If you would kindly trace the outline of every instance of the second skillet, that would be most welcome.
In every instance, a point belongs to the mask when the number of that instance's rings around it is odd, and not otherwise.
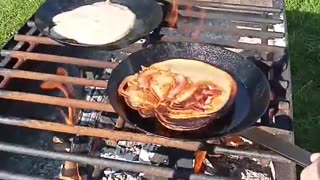
[[[132,54],[125,60],[120,63],[112,72],[108,86],[108,91],[111,105],[120,116],[142,130],[153,134],[166,137],[190,140],[204,140],[222,136],[227,134],[239,132],[244,129],[254,124],[264,113],[269,105],[270,91],[269,84],[264,75],[257,66],[251,62],[246,60],[240,55],[216,46],[193,43],[161,43],[152,47],[141,50]],[[234,104],[229,113],[221,119],[216,119],[207,127],[193,131],[173,131],[166,128],[160,124],[156,118],[151,118],[145,119],[140,117],[138,113],[127,106],[123,98],[119,96],[117,90],[119,85],[125,77],[136,73],[140,71],[142,66],[147,67],[155,63],[169,59],[188,59],[201,61],[228,72],[235,80],[237,84],[238,90],[234,100]]]
[[[112,72],[108,82],[108,93],[110,102],[114,109],[123,119],[132,124],[142,131],[159,136],[184,140],[190,140],[205,141],[233,134],[237,134],[273,150],[296,162],[302,166],[306,166],[310,164],[310,157],[311,153],[304,150],[299,147],[278,138],[253,126],[256,122],[265,112],[269,105],[270,95],[270,89],[269,84],[262,71],[252,62],[235,53],[213,45],[192,43],[161,43],[152,47],[141,50],[132,54],[118,65]],[[123,98],[119,96],[117,90],[119,85],[125,77],[136,73],[140,71],[142,66],[147,67],[155,63],[175,58],[197,60],[219,68],[229,73],[237,82],[238,90],[233,107],[224,117],[215,120],[208,126],[199,130],[186,132],[172,131],[162,126],[157,119],[153,118],[144,119],[138,113],[127,106]]]
[[[101,45],[92,45],[82,44],[70,39],[59,39],[54,37],[49,33],[54,24],[52,21],[53,17],[60,13],[72,10],[85,5],[89,5],[93,4],[97,2],[103,2],[103,0],[47,0],[40,8],[35,15],[35,24],[37,28],[41,33],[58,42],[67,45],[82,47],[86,47],[107,50],[113,50],[123,48],[127,46],[148,35],[152,31],[159,26],[162,20],[163,16],[162,8],[158,5],[156,1],[152,0],[111,0],[111,2],[125,6],[129,8],[136,16],[136,20],[134,26],[131,30],[126,36],[119,40],[112,43]],[[115,16],[110,18],[116,18]],[[124,23],[123,21],[118,23]]]

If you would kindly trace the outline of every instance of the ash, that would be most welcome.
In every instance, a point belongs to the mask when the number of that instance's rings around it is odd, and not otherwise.
[[[254,180],[258,179],[261,180],[272,180],[274,179],[271,171],[272,166],[271,168],[268,163],[268,165],[257,159],[253,159],[236,156],[232,155],[227,155],[229,156],[214,157],[210,157],[205,161],[206,169],[206,174],[209,174],[233,178],[233,179]]]
[[[194,153],[189,151],[182,150],[155,145],[124,141],[120,141],[114,146],[108,146],[103,148],[101,152],[101,156],[107,158],[121,159],[122,160],[139,163],[172,168],[181,169],[186,169],[193,170],[193,161]],[[144,179],[163,179],[163,178],[147,174],[131,172],[115,169],[108,168],[104,170],[102,180],[113,179],[122,179],[120,180],[135,179],[139,180]]]
[[[245,180],[249,180],[253,179],[252,180],[256,179],[265,180],[272,180],[272,178],[267,175],[269,174],[262,173],[258,173],[252,170],[247,170],[249,169],[245,170],[245,172],[242,172],[241,175],[241,179]]]
[[[137,162],[147,164],[158,165],[168,165],[168,156],[156,153],[161,147],[161,146],[125,141],[119,141],[116,146],[108,145],[101,150],[101,157],[105,158],[121,160],[132,162]],[[103,175],[102,180],[140,180],[145,179],[145,174],[136,172],[124,171],[119,169],[105,168]]]

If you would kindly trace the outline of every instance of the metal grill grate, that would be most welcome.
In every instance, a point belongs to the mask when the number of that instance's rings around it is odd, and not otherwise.
[[[4,124],[49,131],[65,133],[81,136],[87,136],[113,140],[124,140],[155,144],[192,151],[205,150],[212,154],[230,154],[252,158],[267,159],[282,163],[292,163],[285,158],[266,150],[253,150],[233,149],[220,146],[214,146],[203,142],[174,140],[138,133],[129,128],[123,129],[124,121],[119,118],[115,126],[117,130],[99,129],[95,127],[94,123],[100,112],[114,113],[113,109],[106,99],[91,99],[87,96],[87,100],[69,99],[27,92],[21,92],[6,88],[12,79],[21,79],[41,81],[52,81],[91,88],[93,98],[95,92],[102,91],[107,87],[107,81],[103,79],[72,77],[62,76],[40,72],[27,71],[19,69],[23,64],[30,61],[37,62],[45,62],[75,65],[84,68],[93,68],[105,71],[116,67],[118,63],[111,58],[107,59],[90,59],[66,56],[34,50],[40,47],[54,46],[61,49],[66,47],[48,38],[44,37],[36,31],[33,21],[28,21],[24,27],[1,52],[2,60],[0,64],[0,74],[3,78],[0,84],[0,99],[29,102],[64,107],[71,107],[99,112],[93,117],[87,117],[92,114],[81,110],[80,117],[81,121],[80,126],[70,126],[54,122],[50,122],[45,119],[36,119],[0,116],[0,123]],[[279,84],[285,92],[281,96],[274,92],[275,98],[270,109],[260,121],[264,125],[276,126],[275,118],[285,116],[291,119],[292,115],[290,92],[290,70],[279,73],[288,79],[278,79],[278,68],[288,67],[287,62],[282,62],[286,57],[286,40],[284,16],[282,7],[265,7],[219,3],[204,1],[184,0],[178,1],[180,18],[177,24],[177,29],[162,27],[156,30],[147,38],[128,47],[120,50],[120,53],[129,54],[150,45],[156,40],[168,42],[194,42],[214,44],[223,46],[237,52],[248,53],[260,58],[262,63],[270,69],[267,74],[271,84]],[[28,155],[61,160],[67,160],[86,164],[126,169],[132,171],[149,173],[169,178],[210,179],[227,179],[218,177],[202,175],[195,175],[189,172],[179,171],[172,169],[132,163],[116,160],[109,160],[68,153],[54,152],[34,149],[14,144],[0,143],[0,151],[4,151]],[[291,128],[287,131],[275,128],[270,128],[273,133],[286,135],[288,139],[292,140]],[[28,179],[28,177],[11,174],[4,172],[0,174],[0,178]],[[191,31],[196,31],[200,34],[195,38]],[[165,2],[159,2],[166,9],[168,8]],[[92,120],[93,124],[85,123]]]

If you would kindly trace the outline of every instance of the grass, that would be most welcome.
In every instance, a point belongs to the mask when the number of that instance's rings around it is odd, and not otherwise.
[[[294,123],[296,143],[312,151],[320,151],[320,142],[318,138],[320,138],[320,112],[318,108],[320,104],[320,93],[318,93],[320,89],[320,79],[316,79],[320,76],[319,66],[320,50],[320,0],[287,0],[286,5],[289,36],[289,53],[292,66],[293,84],[294,114]]]
[[[33,14],[38,8],[45,0],[0,0],[0,47],[12,36],[15,34],[16,30],[18,30]]]
[[[320,151],[320,141],[317,139],[320,138],[320,108],[320,93],[317,92],[320,90],[320,79],[316,79],[320,76],[320,71],[318,71],[320,54],[320,0],[286,0],[287,19],[288,21],[290,58],[292,66],[293,82],[294,114],[294,126],[296,134],[296,143],[312,151]],[[0,0],[0,48],[16,31],[36,10],[44,0]]]

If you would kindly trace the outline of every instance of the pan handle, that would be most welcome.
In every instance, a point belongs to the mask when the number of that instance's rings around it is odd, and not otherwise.
[[[301,148],[274,135],[258,127],[254,127],[246,130],[240,133],[240,135],[247,139],[259,144],[276,152],[293,161],[297,164],[303,167],[305,167],[311,164],[312,163],[310,159],[311,153]]]

